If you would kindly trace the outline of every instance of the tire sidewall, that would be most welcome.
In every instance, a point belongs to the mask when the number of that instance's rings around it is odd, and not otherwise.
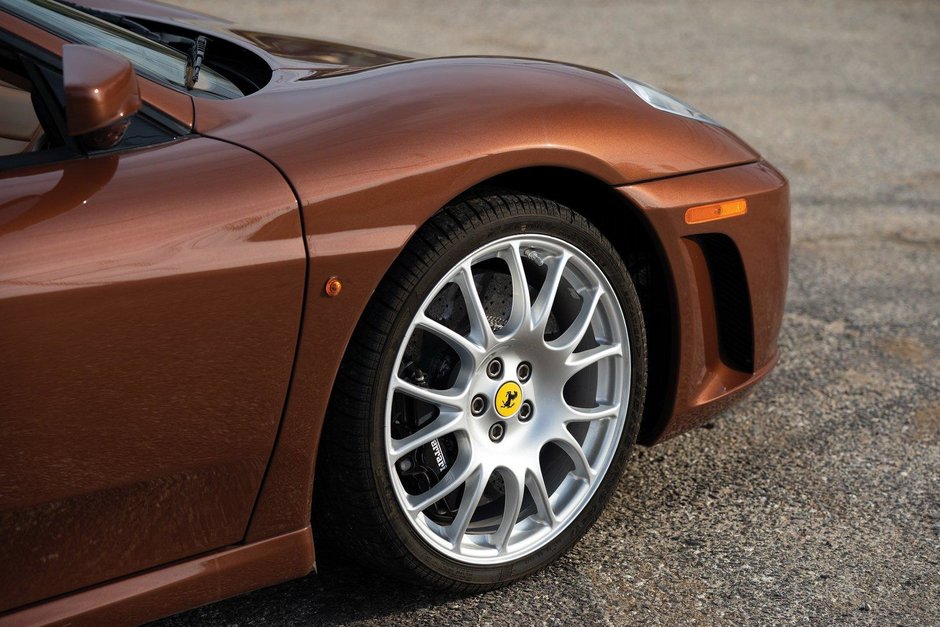
[[[451,241],[442,242],[428,269],[405,299],[387,336],[378,366],[370,404],[370,447],[369,456],[375,488],[390,525],[407,550],[422,566],[439,575],[464,583],[486,585],[514,580],[540,569],[567,551],[594,522],[614,490],[636,437],[642,411],[646,369],[645,335],[639,299],[622,261],[608,241],[581,217],[557,205],[558,213],[533,210],[503,215],[487,221],[474,221],[471,228],[460,229]],[[629,405],[617,450],[599,487],[578,516],[553,540],[539,549],[514,561],[495,565],[478,565],[459,562],[442,554],[423,539],[401,509],[392,486],[385,449],[385,416],[388,387],[404,336],[422,304],[439,281],[466,257],[479,248],[496,240],[519,235],[545,235],[561,239],[581,250],[596,264],[612,286],[624,315],[631,350],[631,381]]]

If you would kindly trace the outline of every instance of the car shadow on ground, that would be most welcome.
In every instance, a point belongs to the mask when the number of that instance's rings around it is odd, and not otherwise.
[[[153,627],[169,627],[177,625],[233,625],[232,618],[237,617],[237,624],[281,624],[289,616],[291,624],[341,624],[366,620],[381,620],[386,616],[406,614],[422,608],[442,606],[460,599],[462,595],[437,592],[403,581],[396,581],[351,562],[333,547],[317,545],[318,571],[302,578],[223,601],[153,623]]]
[[[445,593],[424,588],[417,582],[390,578],[378,569],[371,569],[352,560],[341,546],[335,545],[329,533],[317,533],[317,571],[305,577],[228,599],[152,623],[151,627],[262,625],[288,625],[400,624],[402,617],[420,615],[426,620],[438,616],[447,625],[449,612],[467,606],[467,599],[476,595],[464,593]],[[668,509],[677,516],[682,514],[683,506],[633,489],[636,483],[643,480],[637,476],[666,458],[658,448],[652,454],[648,448],[638,446],[618,487],[618,524],[639,530],[650,524],[650,512],[657,521]],[[579,583],[571,571],[579,565],[566,564],[567,557],[524,583],[509,588],[508,597],[519,594],[536,579],[569,579],[563,588],[576,596],[589,593],[578,589]],[[511,599],[503,598],[501,603],[513,604]],[[601,550],[597,547],[587,547],[588,552]]]
[[[317,535],[317,571],[305,577],[228,599],[152,623],[150,627],[180,627],[194,625],[297,625],[398,624],[403,616],[419,616],[438,615],[446,624],[449,610],[461,608],[473,594],[445,593],[424,588],[417,582],[390,578],[377,569],[371,569],[352,560],[342,546],[336,545],[328,532]],[[653,522],[672,516],[684,516],[693,505],[634,488],[648,481],[647,473],[657,473],[656,468],[670,457],[662,450],[677,444],[675,440],[670,444],[654,449],[637,447],[613,498],[618,520],[616,525],[642,532]],[[768,458],[763,454],[753,455],[746,449],[735,453],[741,459],[738,466],[748,472],[760,472],[752,467]],[[565,566],[566,557],[533,579],[543,577],[552,580],[571,576],[571,565]],[[711,482],[706,467],[689,472],[688,482],[707,484]],[[693,491],[708,491],[708,485],[701,485]],[[585,547],[585,551],[603,551],[598,547]],[[568,585],[577,588],[578,582],[569,581]],[[520,593],[518,584],[509,589]],[[679,442],[687,440],[689,436],[680,436]]]

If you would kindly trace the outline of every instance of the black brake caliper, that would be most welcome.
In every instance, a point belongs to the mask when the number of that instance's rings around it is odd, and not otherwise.
[[[399,374],[402,378],[420,387],[445,390],[453,386],[460,367],[460,357],[442,341],[421,333],[415,333],[409,342]],[[410,495],[424,494],[442,480],[458,457],[458,442],[453,434],[432,441],[396,462],[401,484]],[[511,315],[512,293],[512,279],[502,268],[494,268],[475,275],[475,280],[491,325],[495,330],[501,329]],[[394,439],[401,439],[418,431],[433,421],[438,415],[438,408],[400,393],[393,398],[392,435]],[[444,288],[425,310],[428,317],[462,335],[469,333],[470,324],[464,300],[457,286],[453,285]],[[426,509],[424,514],[438,524],[447,525],[455,519],[463,491],[462,486]]]
[[[458,453],[457,441],[454,436],[445,436],[431,441],[398,461],[397,466],[402,485],[409,494],[421,494],[429,490],[445,476],[455,461]],[[393,410],[393,436],[397,438],[416,432],[437,418],[437,409],[414,399],[403,397],[396,397]],[[424,512],[429,518],[440,524],[449,524],[455,518],[460,500],[460,489],[434,504]],[[444,353],[431,360],[432,383],[444,378],[449,378],[452,370],[459,360],[454,356]],[[409,362],[403,370],[403,377],[420,387],[429,387],[429,375]]]

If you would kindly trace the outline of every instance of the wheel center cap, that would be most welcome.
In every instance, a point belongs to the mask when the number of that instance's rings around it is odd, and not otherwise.
[[[500,386],[495,396],[494,405],[497,412],[501,417],[506,418],[510,417],[516,413],[521,405],[523,400],[522,390],[519,384],[513,381],[507,381]]]

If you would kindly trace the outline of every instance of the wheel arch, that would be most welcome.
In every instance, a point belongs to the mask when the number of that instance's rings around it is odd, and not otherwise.
[[[467,190],[461,196],[476,194],[492,189],[508,190],[545,197],[565,205],[584,216],[609,238],[624,262],[640,296],[647,333],[647,347],[658,347],[649,351],[648,389],[638,440],[642,444],[654,443],[664,428],[675,392],[675,369],[677,349],[677,324],[671,274],[657,234],[645,217],[642,209],[614,191],[607,183],[589,174],[568,168],[546,166],[517,169],[490,177]]]
[[[637,289],[647,330],[647,342],[656,342],[661,350],[651,351],[647,393],[638,438],[639,444],[650,444],[656,441],[665,426],[674,395],[675,379],[674,339],[676,334],[670,272],[657,235],[639,207],[598,176],[564,166],[538,166],[514,169],[489,176],[450,198],[416,225],[412,237],[447,206],[466,198],[493,193],[540,196],[564,205],[583,216],[609,238],[622,259]],[[328,530],[335,525],[325,505],[329,500],[319,472],[314,477],[312,500],[312,529],[315,543],[336,536]],[[329,427],[331,417],[326,415],[315,455],[315,468],[319,468],[335,454],[330,445],[339,440]],[[329,391],[329,405],[333,404],[337,386],[335,380]],[[408,247],[410,236],[395,256],[396,262]],[[331,558],[339,558],[336,546],[326,549]],[[354,453],[340,444],[338,454],[346,456]],[[364,312],[356,322],[357,329],[367,317]]]
[[[608,237],[623,260],[640,296],[647,333],[647,346],[663,347],[661,350],[649,351],[649,369],[646,401],[638,438],[639,444],[650,444],[656,441],[667,421],[675,390],[675,369],[677,345],[677,323],[673,301],[670,272],[657,235],[639,207],[614,190],[608,183],[588,173],[561,166],[539,166],[511,170],[491,176],[472,185],[446,202],[416,227],[415,233],[447,205],[463,197],[495,191],[512,192],[541,196],[561,203],[584,216]],[[324,451],[322,439],[315,456],[317,466]],[[315,491],[313,506],[315,511],[317,495]]]
[[[556,164],[549,166],[499,168],[500,157],[493,159],[480,177],[472,177],[472,169],[454,177],[467,181],[442,198],[438,196],[432,210],[428,206],[430,198],[424,195],[412,210],[422,212],[419,220],[408,228],[409,235],[373,258],[383,267],[383,277],[415,232],[449,203],[466,195],[497,189],[542,196],[561,203],[583,215],[609,237],[630,271],[639,292],[647,323],[648,345],[667,346],[665,350],[651,351],[649,386],[638,442],[646,445],[656,441],[667,422],[675,391],[675,376],[677,325],[674,313],[672,280],[658,237],[641,209],[616,191],[604,177],[604,168],[592,168],[589,173],[578,167],[596,165],[591,159],[559,164],[567,152],[554,150]],[[276,530],[293,528],[300,520],[299,506],[305,503],[316,512],[316,468],[323,461],[326,415],[335,384],[332,375],[327,382],[314,376],[316,368],[309,365],[295,370],[285,420],[291,425],[279,434],[266,481],[249,527],[248,541],[268,537]],[[306,323],[301,342],[321,353],[325,342],[338,342],[332,324],[347,326],[350,320],[328,315],[318,317],[319,332],[313,332]],[[308,310],[328,311],[331,299],[322,294],[322,278],[314,271],[308,286]],[[373,288],[369,285],[352,285],[343,291],[359,290],[367,301]],[[355,200],[368,195],[367,189],[351,198],[343,198],[344,208],[355,205]],[[512,153],[501,156],[517,164],[523,160],[520,155]],[[351,327],[356,327],[362,319],[364,304]],[[325,361],[317,357],[318,367],[325,367]],[[315,513],[314,539],[323,534],[317,534]],[[307,235],[314,249],[318,244]],[[341,356],[347,351],[344,340]],[[302,483],[297,473],[305,475]]]

